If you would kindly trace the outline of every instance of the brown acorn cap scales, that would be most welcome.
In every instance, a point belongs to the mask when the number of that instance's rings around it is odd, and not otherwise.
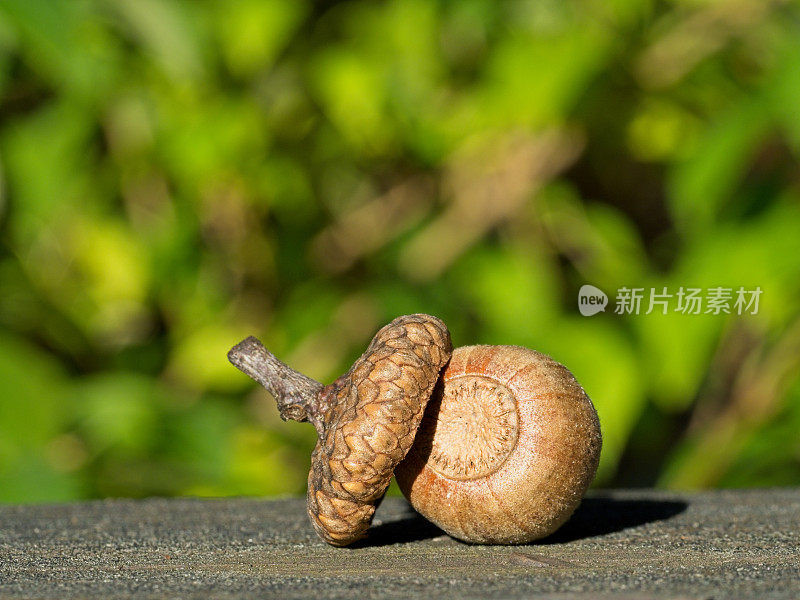
[[[452,349],[449,333],[442,320],[428,315],[416,314],[399,317],[378,331],[363,355],[356,361],[348,372],[327,387],[295,371],[277,359],[255,338],[247,338],[228,352],[230,362],[263,385],[276,399],[282,419],[312,422],[318,433],[318,441],[313,453],[308,481],[307,507],[313,526],[320,537],[332,545],[345,546],[363,537],[370,524],[376,507],[388,487],[395,466],[405,457],[411,446],[440,371],[449,359]]]

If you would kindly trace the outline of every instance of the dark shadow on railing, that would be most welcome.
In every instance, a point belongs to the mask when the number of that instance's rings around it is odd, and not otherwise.
[[[543,539],[532,542],[532,545],[544,545],[566,543],[613,533],[657,521],[668,519],[684,511],[688,505],[683,501],[638,499],[619,499],[611,497],[595,496],[584,500],[568,522],[553,534]],[[422,541],[444,535],[443,531],[419,515],[411,512],[406,516],[374,526],[369,531],[368,537],[349,547],[354,548],[376,547],[394,544]]]
[[[349,547],[353,548],[376,547],[394,544],[422,541],[447,534],[432,523],[415,513],[411,513],[399,519],[383,523],[370,528],[367,538]]]
[[[564,543],[597,536],[605,535],[653,522],[667,519],[683,512],[688,506],[686,502],[677,501],[639,499],[619,499],[611,497],[596,496],[585,498],[568,522],[553,534],[533,543],[538,544],[549,544]]]

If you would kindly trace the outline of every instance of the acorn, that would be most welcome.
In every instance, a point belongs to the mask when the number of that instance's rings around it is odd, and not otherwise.
[[[578,505],[597,472],[602,442],[599,419],[592,403],[569,369],[545,355],[525,347],[480,345],[456,348],[430,401],[410,452],[394,471],[400,488],[415,510],[452,536],[467,542],[489,544],[520,544],[548,536],[564,523]]]

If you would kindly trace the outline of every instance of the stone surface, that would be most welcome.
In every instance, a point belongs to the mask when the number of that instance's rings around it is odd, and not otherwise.
[[[132,501],[120,500],[74,504],[0,507],[0,598],[136,598],[140,597],[199,598],[410,598],[663,598],[800,598],[800,488],[684,494],[648,491],[599,492],[588,497],[571,520],[551,538],[522,547],[471,546],[453,540],[409,511],[403,499],[388,498],[379,509],[368,540],[353,548],[334,548],[323,543],[314,535],[301,499],[263,500],[244,499],[216,500],[185,499]]]

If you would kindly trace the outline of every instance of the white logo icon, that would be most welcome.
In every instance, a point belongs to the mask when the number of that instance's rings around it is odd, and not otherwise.
[[[586,284],[580,288],[578,298],[578,306],[580,313],[584,316],[592,316],[599,312],[604,311],[608,303],[608,297],[603,291],[594,286]]]

